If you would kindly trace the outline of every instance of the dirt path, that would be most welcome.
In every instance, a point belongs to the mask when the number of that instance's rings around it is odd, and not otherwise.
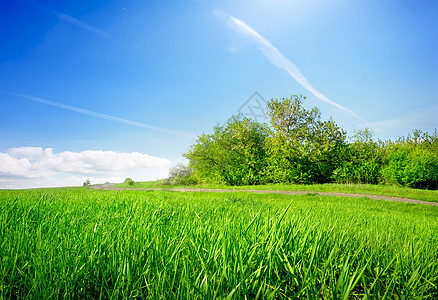
[[[292,191],[270,190],[255,190],[247,189],[243,190],[221,189],[207,189],[185,188],[123,188],[115,187],[111,184],[92,185],[91,188],[95,189],[110,190],[130,190],[159,191],[166,191],[189,192],[213,192],[217,193],[224,192],[243,192],[265,194],[275,194],[296,195],[315,194],[325,196],[332,196],[347,197],[358,198],[363,197],[376,200],[394,201],[401,202],[427,205],[438,206],[438,202],[430,202],[426,201],[403,198],[378,195],[357,194],[345,193],[318,192],[312,191]]]

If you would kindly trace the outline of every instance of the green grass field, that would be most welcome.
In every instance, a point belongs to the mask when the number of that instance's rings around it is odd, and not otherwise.
[[[275,194],[225,193],[198,193],[163,191],[106,191],[83,188],[0,191],[0,298],[39,299],[108,299],[142,298],[163,299],[253,299],[318,299],[438,299],[438,207],[367,199],[305,195],[295,196]]]
[[[438,202],[438,190],[428,190],[416,189],[387,185],[355,184],[319,184],[309,185],[287,184],[275,184],[263,185],[241,186],[209,185],[183,186],[177,185],[169,185],[163,184],[159,181],[148,181],[144,182],[137,182],[133,185],[129,185],[124,183],[114,184],[115,187],[124,188],[139,188],[152,189],[157,188],[161,189],[174,188],[186,188],[184,187],[205,189],[212,188],[245,190],[270,190],[293,191],[325,192],[336,193],[350,193],[368,195],[375,195],[384,196],[397,197],[434,202]]]

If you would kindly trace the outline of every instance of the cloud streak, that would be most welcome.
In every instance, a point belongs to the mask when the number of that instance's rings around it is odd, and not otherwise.
[[[214,10],[213,13],[228,23],[232,28],[238,32],[250,37],[252,39],[257,43],[259,49],[273,65],[285,71],[303,87],[321,100],[346,112],[354,116],[364,122],[368,123],[364,118],[353,111],[330,99],[315,88],[300,71],[294,63],[287,58],[274,46],[270,42],[251,27],[241,20],[218,10]]]
[[[413,110],[408,114],[397,118],[384,120],[373,122],[374,126],[385,128],[385,133],[389,133],[396,136],[401,136],[406,134],[413,129],[417,129],[421,128],[426,131],[433,132],[436,127],[436,116],[438,113],[438,106],[432,106],[414,110]]]
[[[57,11],[49,8],[38,3],[33,2],[25,0],[15,0],[25,4],[31,7],[35,8],[48,14],[53,15],[57,17],[62,21],[70,24],[78,28],[83,29],[100,37],[106,39],[114,41],[118,41],[119,40],[108,33],[83,22],[78,19],[66,14]]]
[[[58,12],[54,12],[59,19],[68,23],[74,26],[88,31],[103,38],[114,41],[118,41],[119,40],[115,38],[109,34],[105,32],[87,24],[71,16]]]
[[[195,139],[197,136],[192,133],[176,130],[166,128],[147,124],[129,120],[105,114],[69,105],[37,97],[21,94],[9,92],[5,92],[11,95],[16,96],[30,100],[39,103],[67,110],[97,118],[116,122],[135,127],[143,128],[165,133],[184,137],[192,139]]]

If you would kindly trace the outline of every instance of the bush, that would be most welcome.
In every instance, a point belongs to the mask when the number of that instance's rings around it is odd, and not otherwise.
[[[342,154],[342,160],[339,168],[336,169],[333,173],[333,178],[336,183],[353,183],[378,184],[382,182],[381,170],[383,166],[383,159],[385,151],[383,143],[373,141],[373,132],[367,128],[366,129],[356,131],[352,138],[352,142],[346,145]]]
[[[130,178],[126,178],[124,182],[124,183],[130,185],[128,186],[133,186],[135,182]]]
[[[193,171],[190,167],[180,163],[170,169],[169,172],[169,176],[166,180],[168,185],[169,184],[176,184],[189,185],[196,184],[197,180],[192,176],[191,175]]]
[[[429,189],[438,189],[438,155],[429,149],[418,147],[409,147],[405,145],[393,147],[389,152],[387,159],[387,166],[382,171],[384,178],[387,182],[412,188]]]

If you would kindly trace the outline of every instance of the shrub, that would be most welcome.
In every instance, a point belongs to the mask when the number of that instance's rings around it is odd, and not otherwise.
[[[195,184],[197,183],[196,179],[192,176],[191,175],[193,171],[190,167],[185,165],[179,162],[176,166],[172,167],[169,171],[169,176],[166,180],[168,184],[177,184],[190,185]]]
[[[342,155],[342,161],[339,168],[336,169],[333,173],[333,178],[336,183],[354,183],[377,184],[382,182],[381,170],[383,166],[383,159],[385,151],[384,145],[381,141],[377,142],[373,141],[373,132],[367,128],[366,129],[356,131],[352,138],[352,142],[345,146]]]
[[[387,159],[387,166],[382,171],[385,180],[390,183],[401,185],[413,188],[428,189],[438,189],[438,155],[429,149],[418,147],[409,147],[405,145],[393,147],[389,152]]]
[[[130,178],[126,178],[124,182],[124,183],[130,185],[128,186],[133,186],[135,182]]]

